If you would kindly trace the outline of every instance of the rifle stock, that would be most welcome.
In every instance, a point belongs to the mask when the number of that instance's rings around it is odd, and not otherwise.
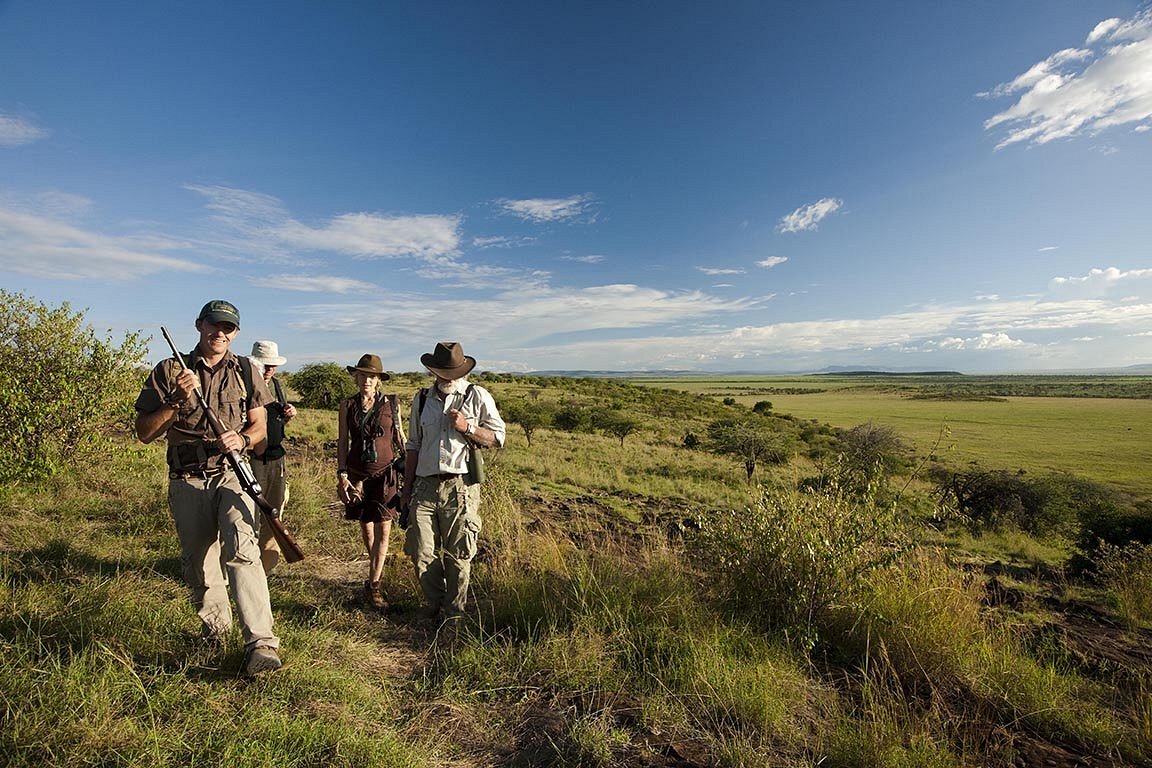
[[[277,542],[286,561],[292,563],[303,560],[305,555],[280,518],[280,511],[264,498],[262,489],[248,465],[238,451],[229,451],[225,457],[244,490],[254,501],[263,514],[266,522],[270,527],[274,538]],[[197,386],[194,390],[197,401],[204,412],[212,430],[218,439],[227,431],[217,415],[207,404]],[[165,328],[161,325],[161,331],[183,371],[188,369],[173,340]]]

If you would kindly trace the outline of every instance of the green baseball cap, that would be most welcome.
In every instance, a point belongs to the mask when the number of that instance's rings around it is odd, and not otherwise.
[[[240,327],[240,319],[239,312],[235,306],[229,302],[224,300],[212,300],[204,305],[200,312],[198,320],[206,320],[217,323],[226,322],[231,323],[238,328]]]

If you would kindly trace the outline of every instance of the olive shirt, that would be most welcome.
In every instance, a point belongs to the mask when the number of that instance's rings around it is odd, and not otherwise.
[[[273,402],[261,373],[250,359],[236,356],[229,349],[214,370],[208,367],[196,349],[184,357],[186,365],[199,374],[199,387],[206,404],[214,410],[226,430],[241,431],[246,424],[248,411]],[[212,470],[224,467],[225,458],[218,450],[215,436],[205,414],[194,395],[181,406],[167,432],[168,447],[167,460],[171,471]],[[176,390],[175,382],[181,372],[181,367],[175,359],[169,358],[156,364],[135,403],[136,412],[151,413],[159,409]],[[250,365],[252,390],[246,393],[241,364]]]

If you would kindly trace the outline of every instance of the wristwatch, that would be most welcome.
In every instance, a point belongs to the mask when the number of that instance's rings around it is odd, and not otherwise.
[[[475,433],[475,426],[469,423],[464,433],[465,435],[470,436]]]
[[[251,449],[252,441],[249,435],[245,433],[240,433],[240,435],[244,441],[245,449]]]

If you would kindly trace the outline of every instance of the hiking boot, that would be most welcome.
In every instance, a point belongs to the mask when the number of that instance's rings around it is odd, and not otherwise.
[[[283,665],[275,649],[267,647],[257,647],[249,651],[246,655],[244,665],[244,671],[247,676],[254,677],[262,673],[278,670]]]
[[[373,607],[379,610],[383,610],[387,608],[388,604],[381,591],[381,587],[380,582],[374,582],[366,581],[364,587],[365,594],[367,602]]]

